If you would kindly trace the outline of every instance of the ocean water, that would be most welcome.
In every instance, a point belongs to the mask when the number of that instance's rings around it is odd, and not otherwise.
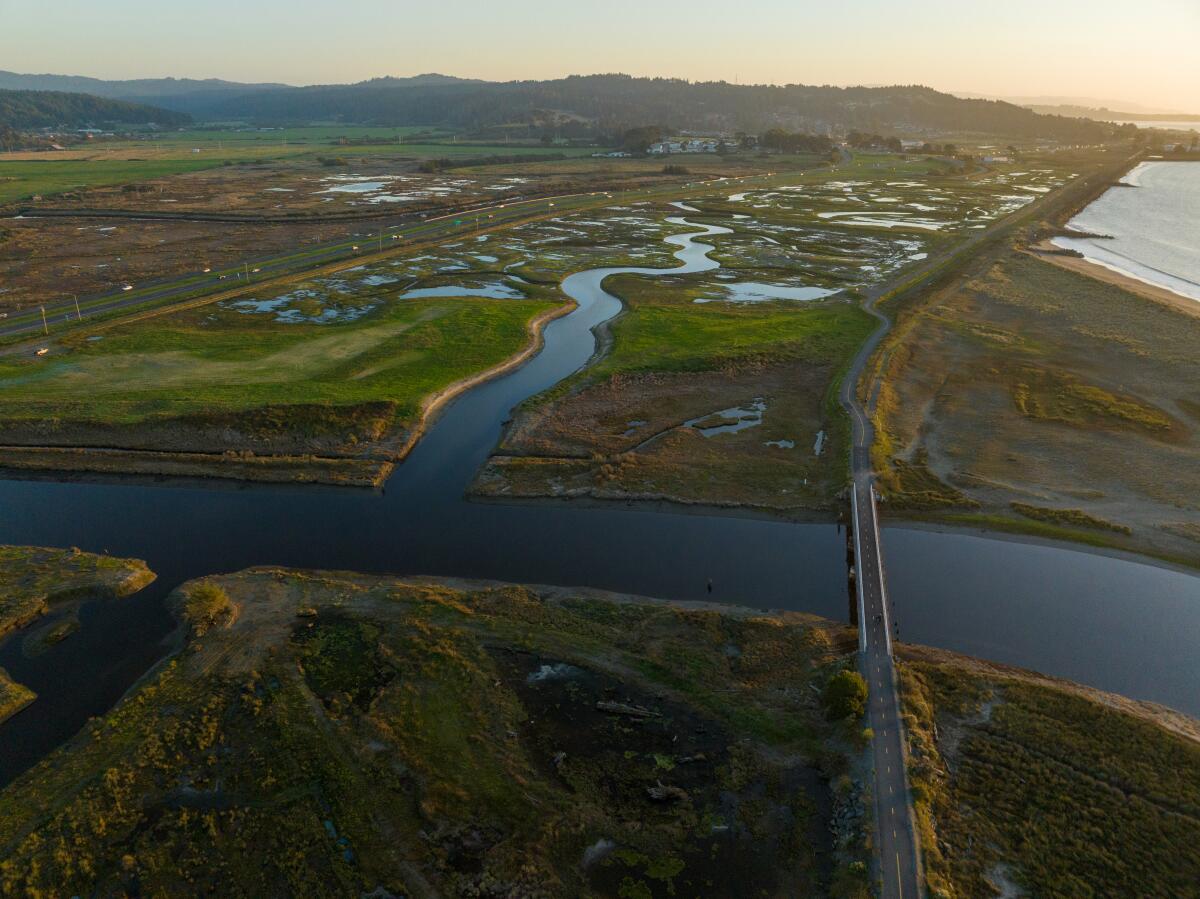
[[[1131,187],[1113,187],[1069,222],[1069,227],[1086,233],[1109,235],[1112,239],[1055,237],[1054,245],[1079,251],[1090,261],[1147,283],[1166,288],[1180,295],[1200,301],[1200,162],[1151,161],[1139,164],[1122,180]]]

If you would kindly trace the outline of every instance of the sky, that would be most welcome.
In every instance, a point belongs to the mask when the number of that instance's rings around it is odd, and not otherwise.
[[[1200,0],[947,0],[431,0],[204,0],[203,4],[173,0],[0,0],[0,68],[20,72],[88,75],[101,78],[204,77],[300,84],[350,82],[377,76],[433,72],[494,80],[537,79],[604,72],[760,83],[925,84],[938,89],[987,95],[1087,97],[1200,114]]]

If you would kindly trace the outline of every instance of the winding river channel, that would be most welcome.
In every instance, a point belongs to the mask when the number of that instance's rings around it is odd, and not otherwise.
[[[674,599],[709,599],[764,608],[794,609],[844,620],[847,608],[842,537],[834,525],[796,523],[669,507],[571,505],[568,501],[508,505],[464,500],[464,491],[495,444],[512,407],[581,368],[595,352],[594,328],[618,313],[621,303],[601,286],[614,273],[680,274],[717,268],[701,238],[729,230],[668,219],[690,233],[668,237],[681,264],[676,269],[604,268],[572,274],[562,284],[579,308],[546,326],[544,349],[523,367],[471,390],[448,405],[383,491],[177,482],[0,480],[0,542],[68,546],[146,559],[160,577],[148,590],[118,602],[89,602],[80,611],[82,626],[72,638],[31,659],[23,656],[20,633],[0,645],[0,666],[40,695],[35,704],[0,727],[0,784],[9,780],[107,709],[165,653],[174,624],[162,600],[183,579],[263,564],[410,574],[446,575],[600,588]],[[1200,641],[1200,579],[1186,573],[1077,550],[968,535],[888,527],[883,538],[900,637],[1016,664],[1200,714],[1200,675],[1193,656]]]

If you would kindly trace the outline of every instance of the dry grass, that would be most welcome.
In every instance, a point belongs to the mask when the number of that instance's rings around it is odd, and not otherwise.
[[[878,397],[876,462],[892,508],[916,508],[939,514],[928,496],[935,482],[953,487],[932,489],[950,513],[960,497],[1011,528],[1046,523],[1029,519],[1014,504],[1055,511],[1055,529],[1090,541],[1101,526],[1116,545],[1183,560],[1200,560],[1189,530],[1200,526],[1200,429],[1192,413],[1200,385],[1200,318],[1015,252],[982,261],[961,279],[901,309],[895,333],[878,362],[885,379]]]

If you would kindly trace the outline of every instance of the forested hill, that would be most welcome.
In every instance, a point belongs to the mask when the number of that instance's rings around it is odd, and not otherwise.
[[[118,124],[127,125],[154,123],[165,126],[176,126],[189,123],[192,119],[189,115],[152,106],[106,99],[86,94],[48,91],[16,91],[0,90],[0,126],[17,130],[39,128],[101,126]]]
[[[609,134],[639,125],[659,125],[673,129],[760,132],[775,127],[804,132],[851,131],[927,134],[965,133],[1087,141],[1103,137],[1112,126],[1063,116],[1043,115],[1004,101],[959,98],[921,86],[863,87],[741,85],[660,78],[636,78],[618,74],[577,76],[547,81],[483,82],[432,74],[403,78],[380,78],[355,84],[296,87],[211,80],[167,79],[108,81],[70,76],[0,74],[0,88],[53,88],[160,106],[209,121],[248,121],[267,124],[337,121],[394,125],[443,126],[472,129],[503,125],[554,123],[562,135]]]
[[[659,124],[673,128],[758,131],[775,126],[798,130],[828,130],[966,132],[1090,141],[1105,134],[1102,124],[1057,116],[1045,116],[1002,101],[963,99],[918,86],[840,88],[825,86],[742,86],[719,82],[700,83],[673,79],[634,78],[621,75],[595,75],[552,80],[498,83],[399,79],[382,79],[351,85],[317,86],[242,93],[206,111],[215,118],[274,122],[341,119],[348,122],[399,125],[441,125],[474,128],[546,118],[548,112],[562,119],[576,117],[603,131],[644,124]]]

